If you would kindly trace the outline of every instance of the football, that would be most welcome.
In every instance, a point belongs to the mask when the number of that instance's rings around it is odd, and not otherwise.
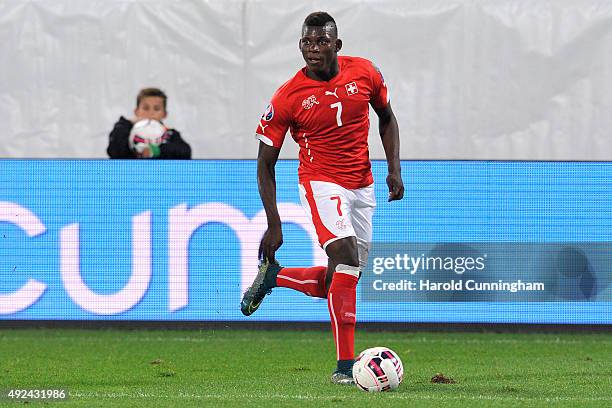
[[[390,349],[385,347],[373,347],[365,350],[359,354],[355,361],[353,368],[353,376],[357,387],[364,391],[373,392],[388,391],[397,389],[403,378],[403,365],[398,355]]]
[[[129,140],[129,148],[141,154],[146,147],[151,144],[158,145],[162,144],[167,137],[167,128],[159,121],[152,119],[144,119],[135,123],[131,130]]]

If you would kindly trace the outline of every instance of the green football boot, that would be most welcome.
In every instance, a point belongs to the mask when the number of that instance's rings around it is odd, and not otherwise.
[[[276,276],[282,268],[275,260],[271,262],[266,259],[260,263],[258,272],[252,284],[243,295],[240,306],[242,312],[245,316],[249,316],[255,312],[258,308],[266,295],[271,293],[273,287],[275,287]]]

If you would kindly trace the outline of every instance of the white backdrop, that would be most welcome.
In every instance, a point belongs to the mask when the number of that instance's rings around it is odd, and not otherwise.
[[[399,121],[402,141],[401,156],[405,159],[499,159],[608,160],[612,158],[612,0],[369,0],[355,1],[221,0],[0,0],[0,157],[106,158],[107,135],[120,115],[131,116],[139,88],[157,85],[169,94],[168,123],[178,129],[192,146],[195,158],[255,158],[258,143],[251,137],[272,92],[304,65],[297,47],[302,20],[308,13],[322,8],[335,16],[344,45],[343,54],[369,57],[381,68],[390,87],[393,106]],[[370,137],[372,158],[384,158],[374,118]],[[287,140],[281,157],[294,158],[297,150],[292,140]]]

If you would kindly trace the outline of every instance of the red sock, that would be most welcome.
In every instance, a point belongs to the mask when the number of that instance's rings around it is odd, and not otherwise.
[[[337,269],[334,274],[328,295],[328,306],[337,353],[337,360],[354,360],[354,336],[356,321],[356,288],[358,280],[359,272],[357,267],[346,267],[347,271]]]
[[[284,268],[279,271],[276,280],[276,286],[290,288],[301,292],[313,297],[326,298],[327,296],[325,288],[325,278],[327,267],[323,266],[316,266],[318,267],[302,268]]]

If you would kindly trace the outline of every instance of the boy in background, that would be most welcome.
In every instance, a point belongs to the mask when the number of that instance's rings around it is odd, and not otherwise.
[[[153,119],[161,122],[166,118],[167,114],[166,108],[167,102],[167,97],[165,93],[157,88],[146,88],[141,90],[137,96],[137,103],[134,113],[135,117],[132,119],[127,119],[122,116],[119,118],[109,136],[109,144],[107,148],[107,153],[111,159],[129,159],[142,158],[165,159],[191,159],[191,148],[182,138],[179,132],[174,129],[168,129],[166,136],[160,145],[148,145],[140,154],[130,148],[129,143],[130,132],[134,124],[139,121],[145,119]]]

